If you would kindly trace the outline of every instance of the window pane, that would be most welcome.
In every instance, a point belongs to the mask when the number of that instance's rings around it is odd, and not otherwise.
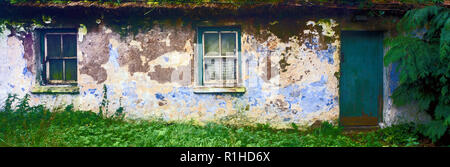
[[[77,80],[77,60],[65,60],[65,74],[66,80]]]
[[[218,80],[220,79],[220,59],[218,58],[205,58],[205,81]]]
[[[50,57],[60,57],[61,55],[61,36],[59,35],[47,35],[47,56]]]
[[[218,33],[204,33],[204,42],[205,52],[205,56],[219,56],[219,37]]]
[[[223,80],[235,80],[236,78],[236,59],[234,58],[223,58],[222,61],[222,68]]]
[[[236,34],[234,33],[222,33],[221,36],[221,45],[222,53],[221,51],[222,56],[235,56],[236,54]]]
[[[76,57],[76,51],[77,47],[76,40],[76,36],[74,35],[63,35],[63,51],[64,57]]]
[[[49,70],[50,72],[50,80],[63,80],[63,65],[62,60],[49,60],[50,66],[49,64],[50,68]]]

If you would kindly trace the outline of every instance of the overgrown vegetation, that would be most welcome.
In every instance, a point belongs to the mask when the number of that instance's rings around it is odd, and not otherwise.
[[[198,126],[187,123],[169,123],[156,120],[150,121],[137,121],[125,120],[121,117],[112,115],[108,117],[89,111],[75,111],[73,105],[56,108],[51,112],[42,105],[32,106],[28,105],[29,95],[20,99],[10,94],[0,112],[0,146],[120,146],[143,146],[147,147],[174,146],[222,146],[226,147],[233,146],[241,147],[260,146],[289,147],[298,146],[302,147],[327,146],[417,146],[419,137],[411,125],[401,125],[372,132],[360,133],[346,136],[341,127],[334,126],[326,121],[320,127],[306,131],[300,131],[294,123],[292,129],[279,130],[273,129],[267,124],[261,124],[255,127],[234,127],[211,123],[204,126]]]
[[[426,112],[432,116],[433,120],[420,128],[420,132],[436,141],[444,136],[448,137],[450,134],[450,61],[450,9],[437,6],[424,7],[425,8],[408,11],[398,24],[398,29],[399,35],[385,41],[390,48],[384,59],[385,66],[394,63],[398,63],[399,77],[399,85],[394,91],[392,95],[395,105],[402,106],[408,104],[416,105],[419,111]]]

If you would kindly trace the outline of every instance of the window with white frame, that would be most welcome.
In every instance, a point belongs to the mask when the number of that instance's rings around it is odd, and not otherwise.
[[[77,32],[61,32],[55,31],[53,32],[48,32],[44,34],[44,60],[45,70],[44,70],[47,83],[52,84],[77,84]]]
[[[240,64],[239,55],[239,31],[234,28],[230,29],[222,28],[213,28],[207,29],[201,32],[201,36],[202,50],[201,53],[200,51],[203,64],[202,65],[202,81],[203,85],[211,85],[232,86],[237,84],[239,76],[239,62]]]

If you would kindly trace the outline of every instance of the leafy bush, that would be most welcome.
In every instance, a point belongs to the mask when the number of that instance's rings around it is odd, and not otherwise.
[[[362,133],[362,132],[354,136],[356,140],[365,146],[389,146],[393,147],[404,146],[419,146],[419,137],[416,125],[412,124],[401,124],[399,125],[395,125],[385,128],[374,131]]]
[[[326,121],[320,125],[320,127],[313,129],[313,133],[317,135],[330,136],[336,136],[342,133],[343,128],[338,126],[334,126],[334,125]]]
[[[394,91],[392,95],[395,105],[401,106],[407,104],[416,104],[419,110],[429,113],[434,118],[431,122],[426,124],[420,128],[421,133],[436,141],[445,134],[449,135],[450,115],[450,30],[450,9],[437,6],[424,7],[425,8],[408,11],[400,21],[398,25],[398,29],[399,35],[385,41],[390,48],[384,59],[385,66],[391,63],[398,63],[399,77],[399,85]],[[424,35],[418,35],[417,31],[425,31]]]
[[[414,146],[418,145],[419,144],[418,140],[419,138],[417,129],[415,125],[411,124],[401,124],[399,125],[395,125],[391,127],[385,128],[378,131],[380,135],[384,142],[385,142],[397,145]]]

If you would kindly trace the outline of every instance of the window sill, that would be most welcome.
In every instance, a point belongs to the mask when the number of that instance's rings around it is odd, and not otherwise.
[[[246,92],[246,88],[244,87],[197,87],[195,88],[194,89],[194,93],[200,94],[215,93],[244,93]]]
[[[31,93],[36,94],[79,94],[79,88],[78,86],[66,85],[62,86],[50,85],[42,86],[38,85],[40,86],[33,86]]]

